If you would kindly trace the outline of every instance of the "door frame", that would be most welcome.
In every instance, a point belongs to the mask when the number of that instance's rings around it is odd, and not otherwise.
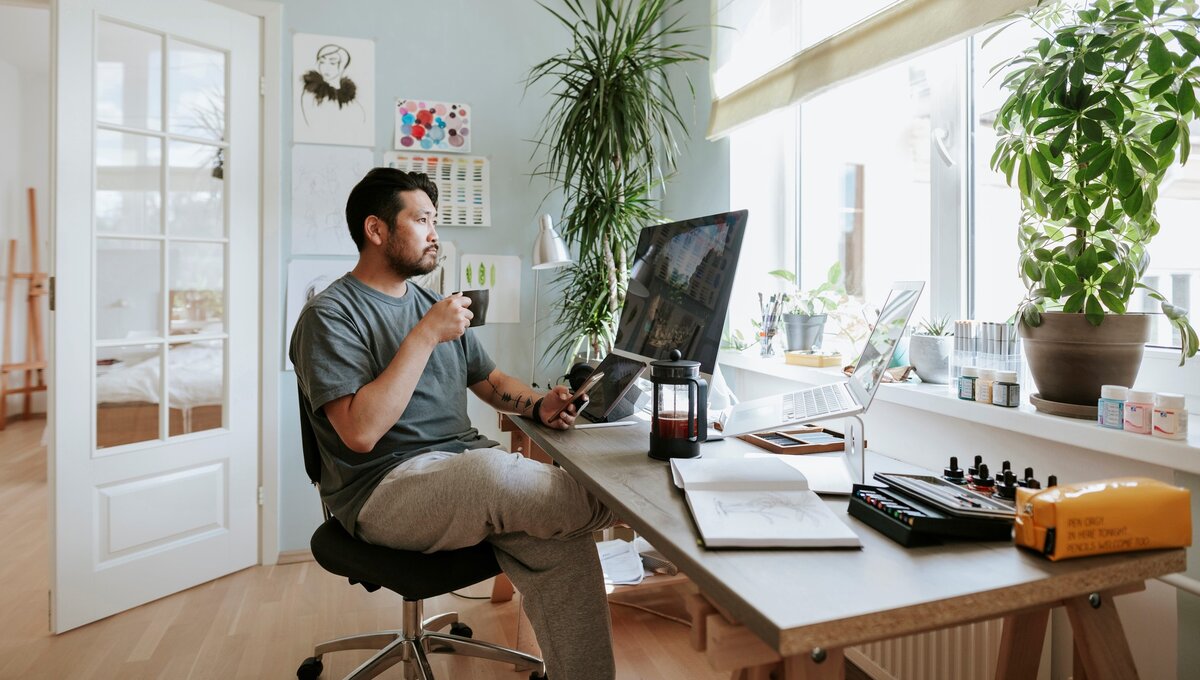
[[[260,19],[261,100],[259,128],[260,150],[260,296],[259,455],[259,564],[275,565],[279,557],[280,490],[281,486],[279,450],[280,427],[279,398],[280,367],[282,363],[282,343],[281,200],[283,126],[278,124],[282,119],[282,31],[283,5],[275,0],[209,0]]]

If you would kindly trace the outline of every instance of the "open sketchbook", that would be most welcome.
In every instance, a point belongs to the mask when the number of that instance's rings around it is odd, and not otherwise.
[[[688,504],[705,545],[710,548],[733,547],[861,547],[860,539],[809,487],[806,477],[793,467],[775,458],[715,459],[671,459],[673,483],[684,491]]]

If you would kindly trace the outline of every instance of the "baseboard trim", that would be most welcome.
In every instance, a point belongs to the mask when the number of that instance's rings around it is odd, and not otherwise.
[[[276,565],[285,565],[315,560],[310,550],[292,550],[290,551],[281,551],[278,556]]]

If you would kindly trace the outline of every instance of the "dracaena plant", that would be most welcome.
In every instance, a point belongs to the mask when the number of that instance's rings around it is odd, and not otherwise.
[[[1145,290],[1182,336],[1181,361],[1196,354],[1199,341],[1184,309],[1171,305],[1162,294],[1141,282],[1149,266],[1148,245],[1160,228],[1155,209],[1159,185],[1173,163],[1185,164],[1190,156],[1189,124],[1196,116],[1200,76],[1197,2],[1168,0],[1097,1],[1045,3],[1025,15],[1046,33],[1037,43],[994,68],[1008,94],[996,117],[997,145],[990,164],[1020,190],[1022,204],[1019,269],[1028,291],[1017,312],[1026,325],[1040,326],[1043,311],[1082,312],[1092,325],[1101,325],[1106,314],[1125,314],[1135,291]]]
[[[538,152],[546,155],[534,173],[549,178],[566,199],[560,226],[563,238],[579,251],[577,262],[563,269],[555,281],[563,294],[556,305],[558,329],[547,353],[569,358],[585,342],[595,356],[610,349],[627,282],[629,253],[636,244],[640,228],[662,221],[654,191],[665,188],[665,180],[674,170],[679,152],[675,131],[685,127],[668,75],[681,64],[706,58],[684,40],[698,27],[684,26],[670,15],[682,0],[594,0],[557,0],[539,3],[569,32],[570,48],[531,67],[526,84],[549,83],[552,104],[535,141]]]

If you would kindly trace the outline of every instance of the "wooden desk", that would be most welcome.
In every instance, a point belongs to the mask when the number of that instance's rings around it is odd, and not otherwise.
[[[1054,563],[1005,543],[960,543],[907,550],[846,514],[847,500],[826,499],[862,539],[863,550],[707,550],[701,547],[682,493],[671,485],[668,464],[647,457],[648,425],[565,431],[546,429],[526,419],[514,417],[511,421],[532,444],[559,463],[692,579],[714,606],[693,602],[693,640],[704,645],[715,668],[735,670],[733,678],[765,677],[775,667],[787,678],[844,678],[843,649],[850,646],[989,619],[1006,618],[996,678],[1035,678],[1050,609],[1064,605],[1073,624],[1076,646],[1076,680],[1136,677],[1136,670],[1111,596],[1142,589],[1146,579],[1186,569],[1184,550],[1166,550],[1097,557]],[[704,444],[703,455],[740,457],[749,445],[734,439]]]

